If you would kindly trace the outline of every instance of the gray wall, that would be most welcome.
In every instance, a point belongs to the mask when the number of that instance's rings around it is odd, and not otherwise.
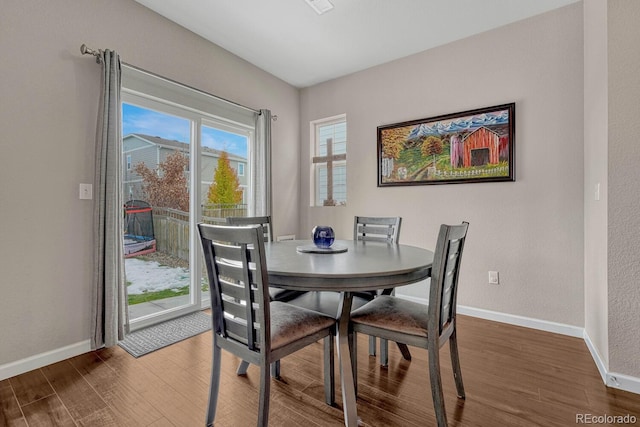
[[[273,123],[273,158],[279,161],[273,171],[278,190],[274,195],[275,228],[279,234],[295,233],[298,217],[299,107],[298,90],[163,18],[131,0],[61,0],[54,2],[43,0],[3,0],[0,16],[0,54],[3,60],[0,70],[0,239],[0,365],[68,346],[89,339],[92,270],[92,202],[78,199],[78,183],[93,183],[93,156],[101,68],[92,57],[79,55],[82,42],[95,49],[114,48],[125,62],[253,108],[269,108],[279,119]]]
[[[609,366],[611,371],[640,377],[640,282],[640,227],[638,217],[640,210],[640,193],[638,186],[640,179],[640,146],[638,138],[640,134],[640,56],[637,51],[640,44],[640,2],[627,0],[609,0],[607,12],[608,44],[608,171],[608,308]]]
[[[558,10],[399,60],[302,90],[301,97],[301,161],[300,234],[308,233],[314,224],[330,224],[341,238],[351,237],[353,215],[399,215],[403,217],[401,242],[432,249],[439,224],[469,221],[470,225],[461,280],[459,304],[582,327],[584,323],[583,226],[583,26],[582,3]],[[376,126],[499,104],[516,102],[516,182],[377,188]],[[309,121],[346,112],[348,124],[348,202],[345,208],[309,207]],[[400,294],[427,297],[424,284],[398,289]],[[499,270],[501,285],[488,285],[487,270]]]

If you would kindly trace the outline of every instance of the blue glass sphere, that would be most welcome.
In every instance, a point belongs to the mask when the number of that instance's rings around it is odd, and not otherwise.
[[[317,247],[326,249],[331,247],[334,242],[335,238],[334,230],[329,226],[325,226],[319,225],[314,227],[312,231],[314,245],[315,244]]]

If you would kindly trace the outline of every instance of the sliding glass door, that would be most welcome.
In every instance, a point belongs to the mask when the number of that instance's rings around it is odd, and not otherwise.
[[[255,130],[249,126],[159,100],[123,91],[123,132],[122,147],[123,163],[122,188],[125,204],[123,211],[123,225],[125,236],[125,271],[127,283],[130,325],[133,330],[204,308],[210,305],[209,290],[203,267],[197,232],[197,222],[225,223],[228,216],[246,216],[248,202],[252,196],[249,150]]]

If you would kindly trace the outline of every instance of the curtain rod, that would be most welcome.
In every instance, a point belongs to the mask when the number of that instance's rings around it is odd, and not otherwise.
[[[102,51],[100,50],[96,51],[87,47],[86,44],[82,44],[80,48],[80,50],[81,54],[86,55],[88,54],[93,56],[96,57],[96,62],[100,64],[100,59]]]
[[[123,64],[129,67],[168,81],[185,86],[195,91],[211,96],[228,103],[248,110],[261,115],[260,111],[217,96],[203,91],[199,89],[177,82],[173,80],[156,74],[138,67],[123,62]],[[96,57],[96,62],[100,64],[101,57],[103,50],[96,50],[88,48],[86,44],[82,44],[80,48],[80,52],[84,55],[88,54]],[[272,115],[272,120],[275,121],[277,120],[277,115]]]

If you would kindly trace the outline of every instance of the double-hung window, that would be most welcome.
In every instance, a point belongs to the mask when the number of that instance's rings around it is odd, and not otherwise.
[[[312,168],[312,206],[346,206],[347,196],[346,174],[347,162],[347,128],[346,115],[340,115],[311,122],[311,130],[312,156],[311,162]]]

